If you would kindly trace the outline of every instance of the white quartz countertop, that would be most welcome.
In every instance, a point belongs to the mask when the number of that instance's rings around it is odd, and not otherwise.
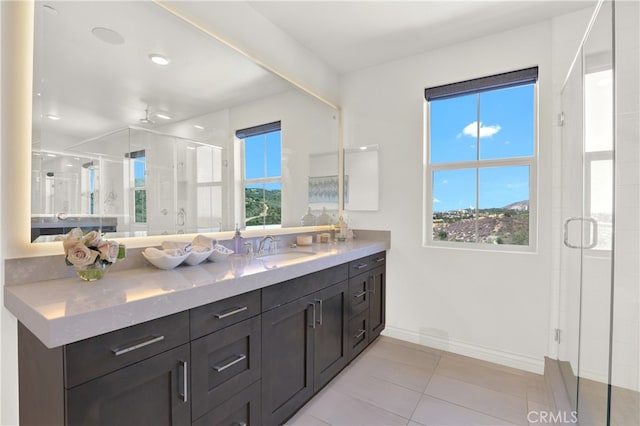
[[[196,266],[182,266],[167,271],[158,269],[150,265],[140,268],[108,273],[102,280],[90,283],[84,282],[78,278],[58,279],[4,287],[4,303],[8,310],[48,347],[52,348],[196,307],[278,283],[341,264],[388,249],[388,243],[384,241],[353,240],[344,243],[320,244],[279,251],[314,251],[313,256],[299,258],[274,267],[258,259],[230,258],[223,262],[206,262]]]

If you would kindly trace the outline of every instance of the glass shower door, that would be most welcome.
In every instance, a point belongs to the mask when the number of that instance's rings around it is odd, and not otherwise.
[[[613,97],[613,46],[612,3],[608,1],[600,3],[586,37],[562,93],[562,103],[564,124],[562,128],[562,198],[563,230],[561,312],[562,337],[559,344],[559,357],[562,373],[572,406],[577,413],[579,423],[583,425],[604,425],[609,423],[609,407],[611,312],[611,300],[613,277],[614,158]]]

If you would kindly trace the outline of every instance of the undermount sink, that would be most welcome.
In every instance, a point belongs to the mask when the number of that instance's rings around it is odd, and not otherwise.
[[[261,255],[256,258],[262,261],[269,266],[276,266],[280,264],[284,264],[310,257],[315,255],[315,252],[305,251],[293,251],[287,252]]]

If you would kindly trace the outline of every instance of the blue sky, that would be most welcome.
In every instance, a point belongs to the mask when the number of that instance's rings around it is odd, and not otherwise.
[[[261,135],[249,137],[245,139],[245,179],[252,179],[268,177],[277,177],[281,176],[281,131],[277,131]]]
[[[534,85],[527,85],[448,99],[432,101],[430,107],[430,159],[432,164],[481,160],[532,156],[534,148]],[[479,208],[502,207],[511,203],[529,199],[529,168],[525,165],[499,168],[483,168],[477,173],[475,168],[433,172],[434,199],[433,212],[470,208],[476,206],[476,180],[479,179]]]

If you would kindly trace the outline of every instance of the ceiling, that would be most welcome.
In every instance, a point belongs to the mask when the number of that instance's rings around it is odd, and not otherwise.
[[[480,1],[423,0],[419,1],[249,1],[250,6],[314,53],[329,66],[341,74],[372,66],[441,47],[538,22],[563,14],[594,5],[596,1],[549,1],[545,0],[523,1],[517,0],[495,1]]]

